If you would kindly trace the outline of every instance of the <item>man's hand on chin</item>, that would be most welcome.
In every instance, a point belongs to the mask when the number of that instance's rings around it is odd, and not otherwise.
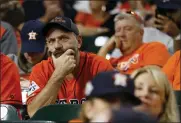
[[[76,62],[74,54],[76,53],[71,49],[69,49],[62,54],[62,55],[57,58],[56,59],[54,55],[52,55],[52,57],[55,69],[55,72],[58,74],[63,74],[61,75],[65,76],[72,72],[76,66]]]

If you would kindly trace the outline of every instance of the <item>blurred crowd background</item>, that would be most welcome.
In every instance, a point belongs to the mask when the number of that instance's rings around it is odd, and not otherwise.
[[[157,40],[165,44],[168,48],[169,52],[173,54],[174,52],[174,46],[176,47],[180,45],[175,46],[173,42],[173,38],[175,38],[179,33],[180,23],[179,19],[175,20],[178,27],[174,29],[172,24],[172,29],[164,24],[163,27],[156,27],[154,21],[156,14],[156,9],[158,6],[154,0],[139,0],[135,1],[121,0],[99,1],[95,1],[89,2],[91,1],[65,0],[54,1],[32,0],[21,0],[13,1],[1,0],[1,14],[0,16],[3,24],[0,26],[6,25],[5,28],[12,28],[5,24],[3,22],[7,23],[11,25],[14,32],[15,32],[16,42],[12,41],[17,44],[12,43],[13,47],[17,45],[17,49],[13,48],[15,51],[11,52],[17,54],[21,46],[21,40],[19,31],[20,31],[22,27],[22,23],[24,23],[30,20],[40,19],[46,23],[53,18],[59,15],[62,15],[71,18],[77,25],[79,29],[81,34],[85,39],[83,43],[82,50],[97,53],[99,49],[114,32],[114,22],[113,22],[115,15],[121,12],[131,10],[135,11],[139,15],[140,15],[143,21],[145,33],[143,39],[144,42],[149,42]],[[176,13],[173,17],[179,18],[179,11],[178,14],[173,8],[169,8],[163,9],[164,5],[163,8],[158,10],[158,11],[166,16],[167,11],[169,17],[172,13]],[[11,51],[8,52],[6,47],[2,43],[1,47],[3,52],[8,55]]]

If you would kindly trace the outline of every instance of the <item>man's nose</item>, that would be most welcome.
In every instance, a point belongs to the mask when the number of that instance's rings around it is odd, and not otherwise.
[[[63,46],[59,40],[57,38],[54,45],[55,49],[63,48]]]
[[[115,35],[119,37],[125,37],[125,31],[123,30],[119,30],[119,32],[116,32]]]

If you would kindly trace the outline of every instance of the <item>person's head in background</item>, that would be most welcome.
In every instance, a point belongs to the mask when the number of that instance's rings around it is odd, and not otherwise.
[[[126,13],[121,13],[116,16],[114,20],[115,22],[115,38],[116,47],[120,49],[124,56],[125,55],[129,54],[134,51],[141,46],[143,42],[142,41],[143,34],[144,34],[142,22],[141,18],[134,12],[131,11]]]
[[[166,1],[162,0],[155,0],[155,3],[157,7],[156,10],[155,15],[156,13],[155,17],[156,17],[154,25],[155,27],[171,36],[172,37],[174,38],[175,37],[178,35],[179,35],[181,27],[180,22],[181,24],[181,1],[179,0],[170,0]]]
[[[107,0],[89,0],[90,10],[91,8],[92,13],[96,13],[97,11],[97,13],[101,12],[105,13],[103,12],[109,12],[115,8],[117,4],[117,0],[111,0],[113,1]]]
[[[110,71],[108,72],[104,72],[100,73],[91,81],[87,83],[85,91],[85,95],[87,96],[87,100],[82,106],[81,114],[81,119],[86,122],[107,122],[111,117],[111,113],[112,109],[117,110],[121,109],[120,108],[125,106],[128,107],[140,104],[140,100],[134,96],[134,82],[126,75],[121,74],[117,71]]]
[[[24,11],[20,3],[20,1],[16,0],[18,1],[4,0],[0,0],[0,6],[1,4],[0,11],[0,19],[4,21],[9,23],[10,24],[15,28],[19,28],[18,27],[22,22],[24,22]]]
[[[73,21],[76,13],[76,11],[73,7],[73,6],[77,0],[24,0],[23,5],[23,6],[25,13],[25,21],[32,20],[34,20],[40,18],[44,16],[48,17],[50,20],[56,17],[57,16],[63,16],[71,18]]]
[[[60,17],[62,16],[54,18],[51,22],[47,24],[43,30],[44,35],[46,36],[48,51],[50,56],[54,56],[56,58],[60,57],[63,54],[68,50],[71,49],[75,52],[71,55],[75,56],[76,60],[80,59],[79,58],[79,50],[81,46],[82,42],[82,39],[80,35],[79,36],[79,31],[75,24],[73,23],[71,19],[66,17]]]
[[[133,78],[135,81],[135,96],[139,98],[140,99],[142,103],[141,105],[137,107],[137,109],[150,114],[151,115],[157,118],[161,122],[179,122],[179,114],[178,110],[174,93],[170,84],[166,76],[161,70],[159,67],[155,66],[148,66],[141,68],[132,73],[131,78]]]
[[[45,43],[46,42],[45,38],[42,33],[42,30],[44,26],[44,24],[37,20],[30,20],[25,23],[21,31],[21,35],[22,43],[21,49],[20,58],[22,62],[27,63],[34,65],[41,61],[42,60],[47,56],[46,52],[46,48]]]
[[[130,0],[132,1],[128,1],[130,5],[132,11],[133,10],[139,10],[142,9],[140,10],[144,9],[144,7],[147,2],[148,1],[142,0]]]

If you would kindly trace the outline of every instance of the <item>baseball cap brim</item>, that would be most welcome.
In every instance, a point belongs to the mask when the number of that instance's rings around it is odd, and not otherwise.
[[[60,23],[52,22],[51,22],[46,25],[44,27],[42,31],[44,36],[46,36],[49,30],[53,28],[63,28],[68,31],[73,32],[71,29],[64,25]]]
[[[46,41],[41,42],[43,41],[39,41],[33,42],[32,40],[30,45],[29,41],[30,42],[29,40],[27,41],[22,42],[21,53],[30,52],[35,52],[39,53],[44,52],[45,47],[45,43],[44,42]]]

